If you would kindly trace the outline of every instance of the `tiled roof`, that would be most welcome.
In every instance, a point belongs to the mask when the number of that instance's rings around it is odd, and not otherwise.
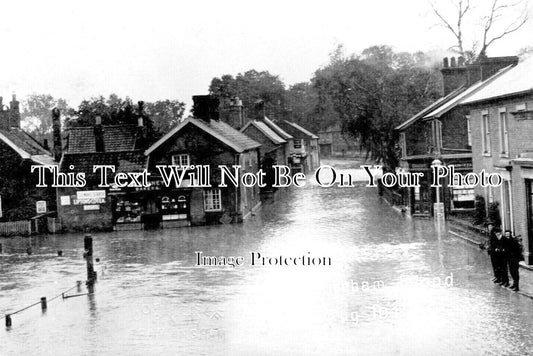
[[[86,180],[92,184],[99,181],[100,177],[100,173],[93,173],[93,165],[114,165],[116,169],[116,172],[139,172],[146,168],[147,158],[140,149],[136,151],[92,153],[78,153],[74,154],[70,153],[65,153],[61,161],[60,170],[62,172],[68,172],[72,171],[77,172],[85,172]],[[70,165],[74,166],[73,170],[68,169]],[[107,177],[112,178],[113,174],[109,173]]]
[[[313,139],[318,139],[318,136],[317,136],[301,126],[293,122],[287,121],[288,120],[284,120],[280,122],[279,121],[279,125],[283,127],[288,127],[288,126],[300,132],[305,136],[307,136]]]
[[[247,123],[240,131],[244,133],[247,127],[252,126],[256,127],[260,132],[261,132],[270,140],[275,144],[282,144],[288,142],[282,138],[275,132],[263,122],[255,120],[252,120]]]
[[[217,120],[210,120],[209,123],[203,120],[189,117],[174,128],[144,152],[147,156],[149,154],[188,125],[194,125],[222,142],[234,150],[239,153],[262,146],[260,144],[224,122]]]
[[[12,128],[8,130],[0,130],[0,140],[4,141],[8,145],[20,155],[23,159],[30,159],[41,164],[53,164],[53,159],[51,153],[42,147],[40,143],[27,133],[21,129],[17,128]]]
[[[507,71],[482,89],[477,92],[463,101],[462,104],[467,104],[496,98],[525,93],[533,90],[533,79],[532,75],[533,71],[533,57],[530,57]]]
[[[306,135],[314,139],[318,139],[318,136],[309,131],[303,127],[293,122],[292,122],[285,120],[286,123],[292,126],[298,130],[302,132]]]
[[[423,117],[426,119],[436,117],[436,118],[440,117],[464,101],[469,99],[473,95],[482,90],[492,82],[509,70],[510,70],[511,66],[502,69],[486,80],[478,82],[472,85],[462,92],[450,100],[444,103],[428,114]]]
[[[132,150],[135,149],[135,144],[137,136],[137,127],[134,125],[111,125],[107,126],[102,126],[103,132],[104,148],[105,152],[112,152]],[[90,126],[91,127],[77,127],[69,129],[68,134],[68,153],[85,153],[96,152],[95,142],[94,127]]]
[[[447,95],[438,99],[434,102],[419,112],[415,115],[404,122],[395,128],[395,130],[402,130],[408,127],[422,118],[427,114],[439,107],[443,105],[458,95],[466,89],[464,87],[460,87],[455,90],[451,92]]]
[[[294,139],[293,138],[293,137],[285,131],[278,125],[269,119],[268,117],[264,116],[262,120],[267,126],[275,132],[282,138],[286,140]]]

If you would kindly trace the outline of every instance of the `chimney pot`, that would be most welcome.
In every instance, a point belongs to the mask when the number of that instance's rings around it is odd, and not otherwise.
[[[449,66],[449,62],[448,57],[444,57],[443,60],[443,68],[448,68]]]
[[[450,64],[451,67],[456,67],[456,59],[455,57],[451,57]]]
[[[458,66],[462,67],[463,66],[465,65],[465,58],[463,56],[459,56],[458,59]]]

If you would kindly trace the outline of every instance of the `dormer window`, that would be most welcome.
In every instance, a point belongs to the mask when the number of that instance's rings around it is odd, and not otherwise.
[[[174,154],[176,155],[172,155],[172,164],[181,168],[185,168],[189,166],[190,166],[190,156],[187,154]]]

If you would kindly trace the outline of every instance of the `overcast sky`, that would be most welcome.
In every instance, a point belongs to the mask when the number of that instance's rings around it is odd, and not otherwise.
[[[286,84],[309,80],[316,69],[327,63],[329,54],[339,42],[344,45],[348,53],[358,52],[373,44],[391,44],[395,49],[408,51],[445,49],[454,44],[453,38],[441,28],[432,26],[436,21],[429,11],[427,0],[319,1],[190,1],[184,2],[172,1],[22,1],[18,0],[1,3],[0,37],[2,46],[0,58],[0,96],[9,97],[14,91],[21,98],[30,93],[47,93],[67,99],[71,106],[77,106],[82,98],[113,93],[136,100],[178,99],[190,103],[192,95],[206,93],[212,77],[228,73],[233,75],[251,69],[266,70],[279,75]],[[528,23],[525,28],[492,48],[488,55],[514,55],[521,48],[531,44],[532,23]],[[437,0],[444,5],[450,0]]]

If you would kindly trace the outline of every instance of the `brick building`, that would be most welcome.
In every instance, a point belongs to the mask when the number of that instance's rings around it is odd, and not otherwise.
[[[497,173],[504,179],[501,187],[475,187],[476,193],[485,197],[486,203],[499,202],[502,228],[511,230],[514,234],[522,236],[527,264],[533,264],[533,108],[533,82],[530,77],[533,70],[533,57],[507,71],[484,88],[462,102],[468,107],[471,130],[474,170],[479,171],[483,169],[490,173]]]
[[[150,146],[150,138],[146,136],[146,118],[140,115],[138,125],[101,125],[98,120],[94,127],[76,127],[68,130],[60,167],[60,172],[85,172],[87,184],[81,188],[58,188],[58,212],[65,230],[123,230],[157,228],[166,228],[217,223],[240,222],[260,207],[259,187],[232,186],[217,188],[220,178],[218,165],[242,165],[242,173],[258,171],[260,144],[218,119],[218,100],[205,96],[195,96],[195,116],[186,119],[160,139]],[[210,165],[212,189],[191,187],[191,181],[186,179],[179,187],[164,184],[157,165],[182,166],[188,173],[193,171],[192,166]],[[113,183],[117,173],[141,172],[145,170],[150,173],[147,187],[119,187]],[[100,172],[93,173],[93,165],[115,165],[115,173],[108,173],[109,187],[99,187],[101,180]]]
[[[437,200],[437,189],[430,187],[433,179],[431,164],[437,158],[446,166],[453,165],[457,173],[465,174],[473,171],[470,134],[471,130],[467,119],[468,109],[460,105],[462,101],[479,91],[517,62],[517,57],[496,57],[482,59],[473,64],[465,64],[462,58],[458,60],[445,58],[441,71],[443,78],[442,97],[396,128],[400,134],[400,143],[402,151],[402,159],[401,168],[406,171],[423,173],[419,187],[405,189],[403,199],[408,211],[415,216],[431,216],[434,212],[434,204]],[[451,188],[447,181],[443,181],[443,189],[439,189],[439,200],[444,203],[445,214],[468,215],[473,211],[475,195],[472,187],[466,186]]]
[[[130,188],[119,189],[112,187],[105,188],[99,187],[100,181],[100,172],[93,173],[93,165],[115,165],[116,173],[123,172],[139,172],[146,168],[147,158],[144,153],[143,137],[146,129],[141,121],[138,125],[103,125],[97,117],[96,125],[88,127],[74,127],[66,130],[64,149],[59,168],[62,173],[85,173],[86,183],[84,187],[78,188],[57,188],[57,209],[63,228],[68,231],[102,230],[121,229],[131,229],[142,228],[141,219],[142,211],[148,210],[147,193]],[[115,174],[109,173],[110,182]]]
[[[320,155],[324,157],[339,156],[343,157],[348,156],[352,157],[358,155],[357,149],[357,145],[354,139],[350,139],[345,137],[342,132],[341,128],[339,124],[335,124],[318,133],[319,139],[319,143]]]
[[[46,211],[55,211],[55,189],[36,188],[38,181],[38,173],[31,173],[31,165],[51,165],[54,161],[51,152],[31,136],[20,128],[20,120],[19,103],[14,95],[9,107],[4,106],[0,96],[0,156],[3,160],[0,164],[0,221],[26,220],[36,215],[36,201],[46,201]]]
[[[218,100],[207,96],[193,96],[195,103],[194,116],[186,119],[154,144],[145,152],[149,160],[148,168],[158,180],[156,165],[182,165],[186,169],[191,166],[210,165],[210,174],[211,188],[188,187],[164,188],[160,191],[161,203],[162,225],[175,224],[170,221],[187,219],[191,225],[199,225],[225,222],[240,222],[250,216],[261,204],[258,186],[246,187],[241,183],[236,187],[230,183],[227,187],[217,187],[221,180],[219,165],[231,166],[236,165],[242,166],[241,175],[248,172],[257,173],[259,169],[260,144],[218,118]]]
[[[292,136],[292,143],[289,147],[289,158],[288,162],[292,172],[299,172],[308,173],[312,172],[320,166],[318,136],[317,136],[296,123],[285,120],[277,121],[276,123],[280,128],[291,136]]]

